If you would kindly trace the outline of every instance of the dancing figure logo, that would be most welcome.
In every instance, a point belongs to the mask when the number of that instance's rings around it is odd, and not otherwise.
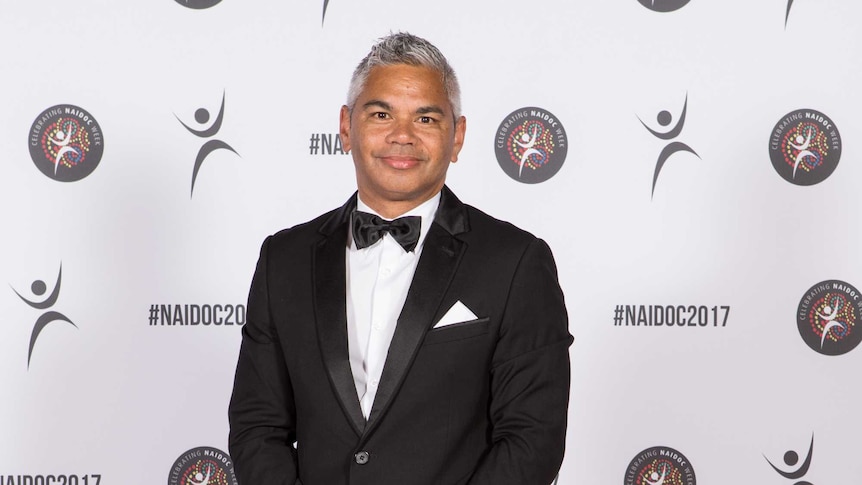
[[[216,139],[210,139],[201,146],[195,160],[193,170],[191,182],[190,199],[193,195],[196,179],[203,163],[212,152],[219,149],[225,149],[230,151],[239,156],[233,148],[223,141]],[[210,126],[203,129],[196,129],[191,127],[182,121],[179,116],[175,114],[177,119],[190,133],[201,138],[210,138],[216,135],[220,129],[223,121],[225,105],[225,94],[223,91],[223,97],[217,117]],[[194,117],[196,122],[201,125],[205,125],[210,120],[210,114],[208,110],[204,108],[199,108],[195,113]]]
[[[27,366],[29,368],[35,344],[39,336],[46,326],[54,322],[67,322],[77,329],[77,326],[67,317],[63,314],[56,311],[47,311],[38,317],[32,329],[31,334],[28,351]],[[20,294],[14,287],[12,288],[15,293],[20,299],[33,308],[40,310],[49,310],[57,301],[61,287],[62,271],[62,264],[61,264],[57,279],[52,291],[49,295],[40,301],[39,298],[31,300]],[[37,297],[42,297],[47,292],[47,286],[43,280],[35,280],[31,285],[31,292]]]
[[[655,187],[660,173],[666,162],[673,154],[680,152],[688,152],[700,158],[698,154],[690,147],[684,143],[672,140],[680,134],[684,126],[687,109],[687,95],[680,115],[673,127],[664,131],[654,130],[642,120],[638,116],[638,119],[649,132],[658,138],[665,141],[670,141],[660,153],[655,166],[651,192],[651,199],[654,195]],[[668,110],[663,110],[657,114],[657,121],[660,126],[665,127],[669,126],[673,120],[673,116]]]
[[[329,2],[329,0],[323,0],[323,6],[322,15],[321,26],[324,23],[327,10]]]
[[[795,481],[799,479],[804,477],[807,473],[810,467],[813,455],[813,449],[814,435],[812,434],[810,445],[806,457],[801,465],[794,470],[788,471],[783,471],[775,465],[764,455],[767,462],[778,474],[785,478],[794,480],[795,482],[791,485],[814,485],[809,482],[804,480],[800,481]],[[783,458],[786,465],[792,467],[796,466],[799,462],[799,456],[795,451],[791,450],[786,452]]]

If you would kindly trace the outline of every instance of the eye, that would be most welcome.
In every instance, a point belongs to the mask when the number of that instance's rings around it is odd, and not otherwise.
[[[419,122],[424,124],[428,124],[433,123],[436,121],[435,119],[429,116],[423,116],[419,118]]]
[[[385,112],[376,112],[372,114],[372,117],[379,120],[384,120],[389,118],[389,114]]]

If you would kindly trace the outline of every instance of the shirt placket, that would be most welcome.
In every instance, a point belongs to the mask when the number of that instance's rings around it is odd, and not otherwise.
[[[370,412],[377,390],[385,362],[385,358],[393,333],[396,315],[393,314],[394,299],[396,295],[393,286],[399,255],[404,250],[390,237],[385,237],[382,242],[383,246],[372,297],[372,306],[370,332],[367,353],[368,358],[367,375],[367,389],[363,405],[363,410],[367,416]]]

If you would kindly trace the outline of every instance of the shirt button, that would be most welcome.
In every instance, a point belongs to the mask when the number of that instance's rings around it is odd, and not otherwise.
[[[379,331],[383,329],[383,325],[382,324],[378,322],[378,323],[373,324],[373,329],[377,331]]]
[[[354,457],[357,464],[362,465],[367,464],[370,458],[370,454],[366,451],[361,451],[357,453],[356,453]]]
[[[388,268],[384,268],[381,270],[381,274],[384,276],[387,276],[391,274],[391,270]]]
[[[370,385],[373,386],[377,386],[379,382],[378,379],[371,379],[369,382]]]

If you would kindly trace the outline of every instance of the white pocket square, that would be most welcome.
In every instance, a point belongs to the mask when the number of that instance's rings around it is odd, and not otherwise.
[[[434,329],[439,328],[458,323],[474,320],[479,318],[459,300],[454,304],[438,322],[434,325]]]

